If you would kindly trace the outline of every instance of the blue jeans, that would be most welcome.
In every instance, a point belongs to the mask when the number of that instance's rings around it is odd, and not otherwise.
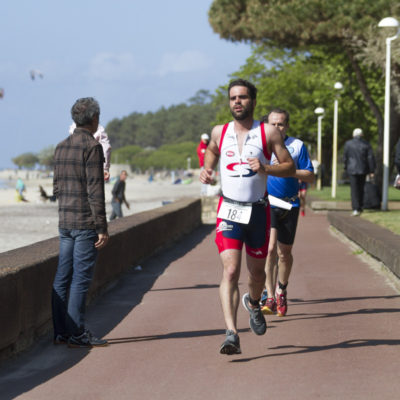
[[[80,335],[84,330],[85,326],[84,320],[85,314],[86,298],[89,287],[92,280],[97,253],[94,243],[98,240],[98,236],[95,230],[81,230],[59,229],[59,261],[53,285],[52,298],[52,309],[53,315],[54,337],[60,334],[65,335]]]
[[[122,210],[122,206],[121,202],[116,201],[112,201],[111,203],[112,207],[112,212],[110,217],[110,221],[111,221],[118,217],[118,218],[122,218],[123,217]]]

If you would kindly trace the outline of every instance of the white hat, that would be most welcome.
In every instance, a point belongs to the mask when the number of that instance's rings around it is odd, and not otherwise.
[[[362,136],[363,134],[363,132],[361,128],[355,128],[353,131],[353,137]]]
[[[203,133],[201,136],[201,139],[204,140],[209,140],[209,135],[207,133]]]

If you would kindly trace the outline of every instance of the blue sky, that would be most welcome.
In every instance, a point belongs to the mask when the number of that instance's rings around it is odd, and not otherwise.
[[[161,107],[185,102],[200,89],[213,90],[229,81],[229,75],[239,69],[251,52],[250,45],[232,43],[221,39],[210,28],[207,14],[212,0],[171,0],[167,2],[159,0],[136,1],[132,0],[73,0],[65,1],[43,0],[14,0],[0,2],[0,86],[5,92],[4,98],[0,100],[0,122],[1,126],[0,169],[13,167],[11,158],[26,152],[37,152],[50,145],[55,145],[67,135],[68,127],[71,122],[69,111],[75,100],[80,97],[94,96],[101,105],[101,122],[104,126],[113,118],[119,118],[134,112],[155,111]],[[29,73],[33,69],[40,70],[45,77],[31,80]]]

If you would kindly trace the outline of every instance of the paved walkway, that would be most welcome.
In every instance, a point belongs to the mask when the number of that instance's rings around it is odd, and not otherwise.
[[[0,399],[7,399],[101,399],[242,399],[381,399],[397,399],[400,391],[400,295],[386,279],[360,259],[349,245],[331,233],[325,215],[309,211],[306,217],[300,219],[295,250],[295,263],[289,287],[289,309],[287,317],[268,316],[268,330],[265,336],[257,337],[248,329],[248,316],[240,305],[238,319],[242,350],[242,355],[224,356],[217,351],[224,337],[224,325],[218,297],[218,287],[221,270],[215,245],[212,227],[204,225],[177,246],[143,263],[141,271],[133,270],[126,273],[118,283],[88,309],[88,326],[111,341],[108,347],[89,350],[54,346],[44,339],[31,351],[3,365],[0,370]],[[242,268],[241,291],[246,291],[246,269]]]

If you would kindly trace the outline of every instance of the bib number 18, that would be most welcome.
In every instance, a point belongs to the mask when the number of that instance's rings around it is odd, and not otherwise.
[[[248,224],[251,216],[252,206],[250,205],[243,205],[235,204],[228,202],[224,200],[221,205],[220,209],[218,213],[218,218],[229,220],[235,222],[244,224]]]

